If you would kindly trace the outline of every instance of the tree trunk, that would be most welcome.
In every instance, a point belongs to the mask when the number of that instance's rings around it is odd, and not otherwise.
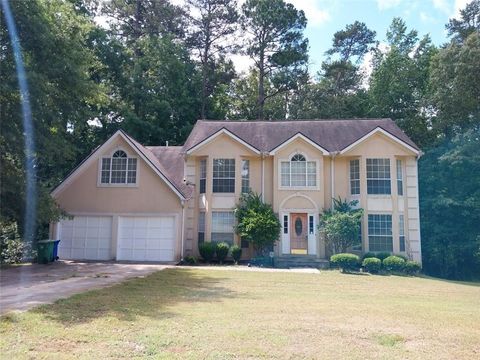
[[[264,79],[265,75],[264,62],[265,61],[264,57],[264,53],[263,48],[260,53],[259,66],[258,92],[258,99],[257,103],[258,109],[258,120],[264,120],[264,108],[265,100]]]

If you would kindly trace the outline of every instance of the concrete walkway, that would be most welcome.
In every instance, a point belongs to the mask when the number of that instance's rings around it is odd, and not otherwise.
[[[122,263],[112,262],[87,262],[60,261],[49,264],[36,264],[17,266],[0,270],[0,314],[15,310],[25,311],[41,304],[52,303],[58,299],[70,297],[71,295],[112,285],[134,277],[142,277],[171,266],[172,265]]]

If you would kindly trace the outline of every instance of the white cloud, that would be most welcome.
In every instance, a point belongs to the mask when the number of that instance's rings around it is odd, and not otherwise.
[[[322,6],[320,1],[316,0],[286,0],[300,10],[303,10],[306,16],[308,21],[308,25],[313,26],[319,26],[331,19],[328,11]]]
[[[451,13],[451,6],[447,0],[432,0],[433,6],[438,10],[448,15]]]
[[[385,10],[393,8],[398,6],[403,1],[401,0],[377,0],[377,5],[380,11]]]

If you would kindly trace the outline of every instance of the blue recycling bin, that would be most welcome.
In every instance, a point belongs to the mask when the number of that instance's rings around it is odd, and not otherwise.
[[[53,256],[53,261],[55,261],[59,259],[58,254],[58,247],[60,240],[56,240],[54,241]]]

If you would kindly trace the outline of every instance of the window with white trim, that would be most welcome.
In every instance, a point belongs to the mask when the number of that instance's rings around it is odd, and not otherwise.
[[[403,175],[402,160],[398,159],[396,160],[396,164],[397,184],[397,192],[399,196],[403,196]]]
[[[281,186],[286,187],[316,187],[317,183],[316,174],[316,161],[307,161],[305,157],[301,154],[296,154],[288,161],[281,161]]]
[[[201,161],[200,159],[200,181],[199,192],[200,194],[204,194],[206,191],[206,186],[207,166],[207,161],[206,159],[202,159]]]
[[[358,159],[353,159],[355,160],[350,160],[350,191],[351,195],[359,195],[360,193],[360,160]]]
[[[242,160],[242,164],[241,175],[242,176],[241,191],[243,193],[248,193],[250,190],[250,161],[248,160]]]
[[[235,159],[213,159],[213,193],[235,193]]]
[[[126,152],[122,150],[117,150],[110,158],[102,158],[100,180],[101,184],[123,184],[127,185],[136,184],[137,174],[137,158],[132,157],[128,157]]]
[[[314,217],[313,215],[309,215],[309,235],[313,235],[314,233]]]
[[[405,231],[404,216],[405,215],[401,214],[399,216],[399,249],[401,252],[405,252]]]
[[[198,243],[199,245],[203,243],[205,240],[205,212],[201,211],[199,214],[198,223]]]
[[[233,246],[234,238],[234,231],[235,217],[233,211],[212,211],[212,219],[211,242],[226,242]]]
[[[393,250],[392,220],[392,215],[388,214],[368,214],[368,229],[369,251],[380,252],[392,252]]]
[[[284,234],[288,234],[289,228],[289,222],[288,215],[284,215],[283,218],[283,232]]]
[[[367,194],[391,194],[390,162],[390,159],[367,159]]]

